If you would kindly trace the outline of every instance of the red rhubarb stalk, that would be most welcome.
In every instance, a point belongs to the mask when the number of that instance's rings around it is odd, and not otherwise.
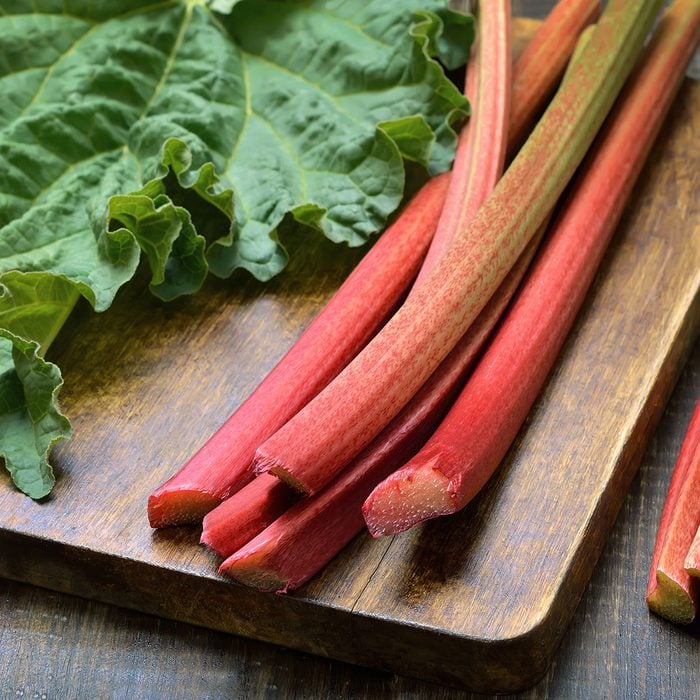
[[[364,526],[361,505],[374,486],[416,452],[429,436],[445,413],[527,269],[539,240],[535,237],[465,336],[411,401],[339,477],[317,495],[301,500],[221,565],[220,571],[245,584],[265,590],[287,591],[297,588],[311,578],[347,544]],[[232,540],[240,541],[235,532],[239,516],[232,514],[226,526]],[[209,518],[228,504],[235,496],[205,518],[205,528]],[[282,485],[275,477],[263,475],[257,479],[266,477]],[[227,541],[219,551],[232,549]]]
[[[600,13],[600,0],[560,0],[538,30],[523,52],[518,58],[513,67],[513,91],[508,138],[508,152],[514,154],[524,140],[538,115],[548,100],[557,81],[562,75],[580,34],[584,28],[595,21]]]
[[[700,527],[699,527],[688,553],[684,567],[689,575],[691,576],[700,578]]]
[[[277,478],[266,474],[257,477],[206,515],[203,521],[203,530],[200,542],[206,545],[223,557],[228,557],[253,538],[296,502],[299,498],[298,494]]]
[[[149,500],[149,520],[153,527],[196,522],[219,503],[253,479],[252,464],[255,448],[276,430],[345,366],[381,324],[385,310],[391,308],[406,290],[434,231],[442,211],[449,175],[443,174],[428,183],[382,237],[383,243],[374,246],[312,325],[297,342],[303,347],[291,349],[254,393],[190,461],[177,474],[155,491]],[[363,310],[375,324],[369,331],[365,320],[358,324],[357,299],[369,301],[370,307]],[[516,79],[513,88],[521,100],[534,100],[533,91]],[[549,80],[545,92],[553,88],[558,76],[542,65],[537,73]],[[410,258],[402,261],[391,253],[407,250]],[[561,61],[567,60],[570,46],[563,44]],[[547,31],[556,32],[556,27],[546,22]],[[322,348],[335,348],[335,353],[327,354]],[[542,90],[542,82],[537,82],[536,91]],[[521,128],[517,123],[511,122],[511,128]],[[549,61],[550,57],[543,55],[541,59]],[[538,55],[530,60],[539,61]]]
[[[470,95],[474,107],[473,116],[483,126],[470,132],[478,144],[479,155],[474,164],[486,176],[477,182],[468,163],[463,160],[465,139],[461,140],[446,205],[458,218],[467,219],[474,215],[495,185],[502,172],[505,155],[505,129],[507,125],[507,95],[509,91],[510,43],[509,3],[505,0],[485,3],[478,16],[477,43],[478,48],[470,66],[470,82],[476,85]],[[375,484],[413,454],[428,436],[425,424],[438,414],[443,415],[458,383],[463,383],[468,368],[510,299],[534,253],[535,244],[531,244],[473,326],[422,391],[374,441],[354,463],[353,470],[363,475],[359,481],[353,480],[347,485],[357,497],[355,516],[343,531],[349,538],[362,527],[360,504]],[[279,489],[280,480],[268,475],[261,476],[205,517],[202,541],[224,556],[231,554],[243,544],[243,533],[259,532],[286,509],[287,485]],[[503,94],[497,95],[491,85],[488,100],[482,100],[480,86],[489,85],[490,80]],[[342,483],[335,483],[332,499],[342,499]],[[333,542],[340,548],[347,542],[336,532]],[[472,180],[466,196],[461,180]],[[454,191],[464,198],[462,202],[454,202]],[[337,508],[346,513],[348,505],[343,501]],[[431,264],[428,255],[421,271]],[[489,148],[495,138],[500,144],[495,148]],[[305,571],[309,564],[303,558]],[[429,427],[436,427],[433,419]]]
[[[662,0],[611,0],[569,80],[562,85],[532,135],[469,226],[459,232],[431,273],[362,352],[318,395],[256,451],[256,469],[271,472],[302,492],[314,493],[332,480],[402,409],[452,349],[488,301],[542,223],[583,158],[633,66]]]
[[[362,260],[329,302],[288,352],[251,395],[179,472],[155,491],[148,500],[148,516],[152,527],[195,522],[253,478],[252,462],[256,447],[290,418],[338,373],[377,331],[397,305],[416,275],[437,224],[449,181],[449,173],[430,179]]]
[[[476,38],[468,66],[465,92],[471,107],[471,118],[460,134],[452,174],[442,213],[434,236],[413,290],[422,283],[450,244],[456,232],[465,227],[492,190],[502,174],[505,161],[509,123],[511,84],[511,23],[510,0],[486,0],[478,5]]]
[[[475,496],[497,467],[520,428],[547,377],[579,309],[642,166],[675,95],[696,42],[699,0],[681,1],[668,12],[644,60],[579,174],[552,228],[548,242],[493,341],[448,416],[422,450],[402,468],[378,486],[362,508],[370,531],[375,536],[397,533],[427,519],[457,511]],[[596,29],[588,46],[596,42]]]
[[[700,400],[696,406],[681,447],[671,480],[659,525],[651,566],[646,598],[649,608],[654,612],[674,622],[689,623],[695,618],[700,602],[700,582],[685,570],[684,564],[700,524]],[[700,26],[700,1],[692,0],[696,6]]]

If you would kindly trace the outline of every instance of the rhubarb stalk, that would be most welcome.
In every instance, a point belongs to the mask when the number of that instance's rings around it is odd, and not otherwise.
[[[402,468],[378,486],[362,508],[370,531],[375,536],[398,533],[424,520],[458,511],[477,494],[500,463],[545,381],[581,305],[634,184],[678,88],[697,39],[698,0],[677,2],[667,14],[641,65],[576,180],[554,224],[549,239],[499,331],[448,416],[422,450]],[[596,28],[588,46],[596,42]]]
[[[449,173],[430,179],[362,260],[321,312],[287,353],[251,395],[181,470],[153,493],[148,500],[148,516],[152,527],[198,522],[210,510],[250,481],[254,475],[251,467],[255,450],[259,444],[289,419],[339,372],[380,327],[399,302],[416,275],[436,227],[449,181]]]
[[[536,236],[465,336],[411,401],[339,477],[317,495],[301,500],[222,564],[220,571],[245,584],[265,590],[284,592],[297,588],[311,578],[347,544],[364,526],[361,505],[374,486],[416,452],[429,436],[448,408],[527,269],[539,241]],[[236,531],[240,516],[232,514],[226,525],[232,541],[239,541]],[[274,476],[262,475],[258,479],[266,477],[282,485]],[[219,552],[232,549],[227,543]],[[205,529],[208,520],[216,511],[205,518]],[[216,510],[227,506],[228,501]]]
[[[580,34],[587,26],[595,21],[600,13],[600,0],[560,0],[538,30],[523,52],[518,58],[513,67],[513,91],[508,140],[508,152],[514,154],[525,138],[534,121],[549,97],[556,82],[562,75]]]
[[[684,567],[687,555],[691,553],[691,545],[700,525],[700,401],[698,401],[682,444],[670,483],[659,526],[652,560],[646,598],[649,608],[654,612],[674,622],[690,624],[696,615],[700,601],[700,581],[689,574]],[[695,4],[697,18],[696,31],[700,25],[700,1],[692,0]]]
[[[478,4],[476,37],[468,66],[465,92],[471,107],[471,117],[460,133],[452,174],[442,213],[424,263],[421,268],[413,290],[421,284],[449,246],[456,232],[465,227],[492,190],[502,174],[505,161],[509,122],[511,86],[511,21],[510,0],[487,0]],[[531,95],[530,90],[519,87],[524,94]]]
[[[204,517],[202,534],[200,542],[209,547],[223,557],[228,557],[263,530],[298,500],[299,496],[285,484],[275,477],[265,474],[255,478],[235,494],[223,502]]]
[[[334,478],[401,410],[456,344],[495,291],[553,207],[589,147],[635,63],[662,0],[611,0],[571,76],[561,87],[529,139],[467,229],[460,230],[433,270],[379,333],[332,382],[256,451],[256,467],[259,472],[270,471],[304,493],[315,493]]]
[[[322,503],[329,502],[345,514],[348,510],[347,498],[354,504],[354,514],[345,525],[335,524],[333,537],[327,536],[317,548],[317,556],[331,556],[362,527],[361,503],[375,484],[411,456],[428,436],[427,429],[436,427],[434,417],[444,415],[449,400],[454,398],[455,387],[462,383],[472,362],[512,296],[534,254],[536,240],[527,249],[477,320],[420,393],[374,441],[352,465],[353,476],[347,484],[341,480],[329,487],[333,492],[324,496]],[[468,81],[473,85],[469,95],[475,105],[472,117],[482,126],[471,130],[470,142],[476,140],[478,156],[471,165],[465,159],[465,138],[461,137],[458,159],[453,172],[446,205],[454,216],[466,221],[474,215],[495,185],[502,172],[505,154],[510,57],[510,14],[508,0],[484,3],[478,15],[476,50],[470,66]],[[224,556],[231,554],[244,542],[243,535],[257,534],[288,507],[285,499],[288,487],[270,475],[261,475],[248,486],[214,510],[205,518],[202,541]],[[298,564],[307,572],[310,565],[307,557],[301,557]],[[481,86],[488,86],[488,99],[481,99]],[[471,177],[475,168],[484,173],[484,178]],[[420,272],[433,263],[428,255]],[[461,187],[462,180],[472,181],[468,188]],[[472,143],[469,158],[476,152]],[[455,202],[455,193],[463,199]],[[329,526],[325,524],[321,528],[325,533]],[[317,505],[308,507],[316,513]],[[353,495],[342,495],[349,489]],[[301,506],[306,518],[309,513]]]

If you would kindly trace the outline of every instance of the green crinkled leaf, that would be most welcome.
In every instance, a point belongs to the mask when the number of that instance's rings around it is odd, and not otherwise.
[[[453,125],[467,113],[466,100],[444,75],[436,59],[451,68],[465,61],[472,37],[471,19],[448,10],[448,0],[181,0],[149,3],[132,0],[0,0],[0,260],[0,281],[6,294],[0,299],[0,321],[5,365],[0,402],[8,395],[6,416],[17,416],[24,395],[25,417],[34,416],[39,395],[55,425],[63,425],[53,399],[61,380],[57,369],[37,356],[37,346],[45,350],[80,294],[98,310],[105,310],[144,257],[151,271],[151,291],[165,300],[198,290],[209,271],[224,278],[241,266],[262,281],[282,271],[288,259],[275,230],[287,215],[336,241],[359,246],[381,229],[404,195],[404,161],[414,161],[434,173],[450,167],[455,144]],[[48,484],[46,451],[57,433],[24,419],[0,434],[0,446],[14,475],[33,473],[37,483]],[[51,438],[29,440],[30,428]],[[51,392],[35,378],[50,378]],[[17,484],[27,490],[24,476]]]
[[[48,461],[49,449],[58,441],[70,436],[70,424],[58,409],[57,396],[62,383],[60,368],[40,358],[40,346],[46,348],[53,339],[74,306],[79,296],[75,286],[62,278],[41,273],[25,273],[10,271],[0,276],[0,452],[16,485],[32,498],[41,498],[49,493],[54,483],[53,472]]]
[[[474,38],[475,32],[472,17],[449,9],[435,9],[435,13],[440,17],[441,23],[434,23],[430,17],[426,16],[425,33],[430,43],[427,50],[430,55],[437,56],[444,66],[451,70],[458,68],[466,63],[469,53],[469,49]]]
[[[70,422],[59,411],[57,405],[57,395],[62,383],[61,373],[57,366],[42,359],[38,354],[39,343],[27,341],[0,328],[0,453],[15,483],[24,493],[36,499],[46,496],[54,485],[54,475],[48,460],[49,451],[56,442],[70,436]]]
[[[315,210],[310,222],[333,240],[358,246],[379,230],[400,201],[404,183],[403,158],[415,160],[435,172],[449,168],[456,137],[450,125],[466,111],[464,99],[428,55],[437,54],[451,64],[465,58],[472,30],[469,20],[446,9],[447,0],[351,0],[271,1],[242,0],[226,15],[216,14],[200,3],[74,2],[0,2],[0,79],[4,98],[0,116],[0,270],[44,271],[70,278],[98,310],[108,307],[117,289],[132,276],[143,250],[154,273],[154,291],[168,297],[197,290],[208,267],[222,277],[241,267],[266,280],[284,268],[287,256],[272,234],[286,214]],[[136,225],[148,206],[141,197],[162,195],[176,201],[191,189],[202,203],[223,213],[218,233],[209,237],[207,253],[196,229],[161,199],[158,211]],[[118,197],[121,229],[115,230],[111,197]],[[174,267],[179,271],[163,287],[159,271]]]
[[[28,273],[10,271],[0,275],[0,327],[21,338],[30,339],[39,343],[44,352],[53,340],[73,308],[79,296],[75,286],[67,280],[59,277],[36,272]]]
[[[455,139],[451,124],[465,108],[465,102],[434,61],[427,60],[429,50],[437,51],[434,38],[443,34],[444,22],[432,10],[445,11],[446,2],[351,2],[240,2],[223,22],[243,52],[243,82],[251,87],[236,142],[236,158],[226,170],[236,195],[238,232],[233,246],[214,245],[208,254],[212,272],[223,277],[242,266],[262,280],[277,274],[286,263],[286,254],[269,234],[286,214],[307,203],[322,211],[317,226],[332,240],[359,246],[381,227],[402,197],[404,181],[402,157],[420,162],[434,172],[446,170],[452,162]],[[468,49],[470,24],[461,25],[463,44]],[[293,182],[297,185],[281,189],[279,184]],[[404,127],[407,121],[412,123],[411,134]],[[280,196],[272,199],[269,192],[280,192]]]

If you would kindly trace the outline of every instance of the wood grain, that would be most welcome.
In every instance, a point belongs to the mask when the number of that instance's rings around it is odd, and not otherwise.
[[[96,316],[80,308],[55,347],[54,358],[65,370],[64,408],[73,419],[76,437],[56,451],[59,484],[52,499],[38,505],[14,491],[4,475],[0,484],[0,573],[6,577],[339,658],[481,690],[513,690],[535,682],[545,671],[588,580],[600,550],[697,330],[700,280],[700,219],[694,191],[700,160],[697,132],[700,86],[688,82],[682,92],[582,314],[547,387],[496,479],[474,505],[453,519],[430,524],[409,535],[384,542],[360,536],[321,575],[293,597],[261,595],[221,580],[214,572],[215,557],[197,546],[198,532],[186,528],[151,534],[144,519],[147,494],[185,459],[260,380],[357,261],[362,252],[342,250],[305,232],[287,236],[294,262],[289,271],[265,288],[241,275],[226,283],[212,283],[197,297],[165,306],[151,299],[143,284],[130,287],[107,314]]]
[[[329,660],[217,632],[0,579],[0,698],[106,698],[117,700],[255,698],[329,698],[347,700],[359,698],[410,698],[414,700],[477,700],[485,698],[412,679]],[[602,698],[661,698],[684,699],[696,697],[700,681],[700,624],[684,629],[648,614],[643,598],[655,531],[677,453],[700,389],[700,344],[696,346],[647,451],[583,599],[545,678],[533,689],[517,697],[521,700],[587,700]]]

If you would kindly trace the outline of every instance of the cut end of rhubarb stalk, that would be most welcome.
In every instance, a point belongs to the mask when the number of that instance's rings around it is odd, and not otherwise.
[[[424,465],[416,469],[411,469],[410,465],[397,471],[377,486],[364,503],[362,511],[369,531],[374,538],[403,532],[424,521],[455,512],[458,508],[451,495],[450,480],[434,465]]]
[[[685,568],[689,576],[695,577],[696,578],[700,578],[700,562],[696,562],[688,560],[685,563]]]
[[[159,528],[178,525],[195,524],[201,522],[204,516],[222,502],[220,498],[197,489],[188,489],[184,488],[174,489],[168,488],[167,484],[151,494],[148,500],[148,517],[151,528]]]
[[[304,495],[312,495],[311,490],[306,485],[296,478],[285,468],[279,465],[275,465],[266,470],[270,474],[277,477],[279,479],[297,492]]]
[[[656,578],[657,585],[652,592],[648,594],[646,599],[650,610],[674,623],[683,624],[688,624],[692,622],[696,612],[693,600],[686,589],[661,571],[657,571]]]
[[[266,455],[259,450],[256,453],[254,461],[254,470],[257,475],[268,473],[276,477],[293,489],[297,492],[306,495],[311,495],[310,489],[293,475],[282,465],[276,460]]]
[[[263,568],[262,557],[253,553],[240,555],[235,554],[223,562],[219,569],[219,573],[227,576],[242,584],[256,589],[263,592],[287,593],[287,583],[283,575],[276,571]]]
[[[203,530],[200,539],[199,543],[207,547],[216,553],[218,553],[216,543],[214,540],[206,530]]]
[[[689,576],[696,578],[700,578],[700,526],[688,552],[684,565],[684,567]],[[700,591],[700,580],[696,585],[698,586],[698,590]]]

